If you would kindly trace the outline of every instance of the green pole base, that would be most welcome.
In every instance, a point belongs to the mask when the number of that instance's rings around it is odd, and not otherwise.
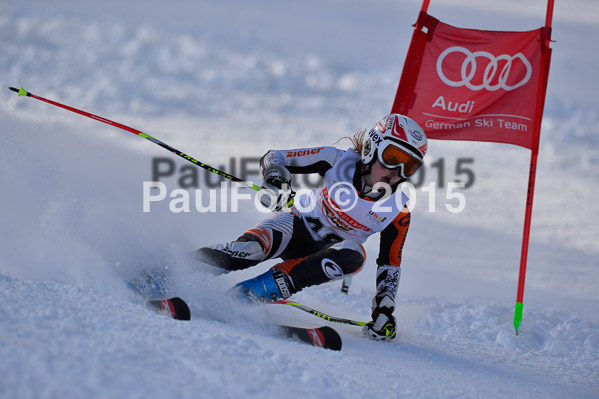
[[[519,302],[516,302],[515,306],[514,317],[514,326],[517,336],[519,333],[519,327],[521,320],[522,322],[523,307],[523,303]]]

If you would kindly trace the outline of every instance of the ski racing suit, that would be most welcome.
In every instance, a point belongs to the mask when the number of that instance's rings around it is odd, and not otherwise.
[[[260,159],[262,170],[272,165],[285,166],[291,174],[319,173],[324,179],[319,189],[298,191],[294,199],[294,205],[289,212],[279,212],[246,231],[234,241],[197,249],[200,261],[222,269],[226,272],[245,269],[269,259],[278,258],[283,260],[272,268],[285,272],[291,283],[288,292],[282,292],[285,298],[306,287],[344,278],[360,271],[367,256],[362,245],[371,234],[380,233],[380,247],[377,260],[376,287],[376,297],[389,296],[394,300],[400,278],[400,267],[403,248],[410,222],[410,213],[405,205],[408,199],[403,193],[396,191],[377,201],[367,198],[359,192],[364,189],[361,156],[352,149],[344,151],[331,146],[288,150],[271,150]]]

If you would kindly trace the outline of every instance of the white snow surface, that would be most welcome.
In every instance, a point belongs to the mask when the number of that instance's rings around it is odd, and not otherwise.
[[[599,22],[596,1],[577,1],[556,3],[553,28],[554,50],[542,130],[523,317],[519,337],[512,328],[529,162],[528,150],[501,144],[432,141],[425,183],[434,181],[438,171],[431,164],[444,159],[445,183],[461,178],[454,173],[457,159],[473,158],[474,186],[461,191],[468,201],[463,213],[447,212],[446,187],[437,187],[430,212],[429,194],[420,189],[404,253],[402,279],[397,299],[398,338],[391,343],[367,340],[357,327],[332,325],[344,338],[341,353],[305,346],[277,335],[267,321],[310,327],[327,323],[291,307],[243,308],[229,301],[223,293],[236,282],[265,271],[274,261],[240,272],[215,277],[188,256],[199,246],[230,240],[266,216],[246,200],[237,211],[171,213],[168,201],[152,204],[151,212],[142,212],[142,183],[152,178],[152,158],[172,156],[154,144],[123,131],[5,90],[0,103],[0,398],[228,398],[251,397],[328,398],[599,398],[599,172],[599,124],[595,51]],[[15,86],[137,128],[213,166],[238,173],[240,157],[260,157],[267,149],[325,145],[348,146],[336,140],[374,123],[390,109],[420,3],[415,1],[306,0],[301,2],[213,0],[73,2],[68,0],[1,2],[0,21],[0,78],[4,87]],[[484,29],[529,30],[543,25],[545,2],[432,1],[429,13],[452,25]],[[368,260],[346,296],[339,292],[339,282],[306,289],[292,299],[333,315],[367,321],[374,287],[378,238],[367,241]],[[170,272],[170,293],[184,298],[191,304],[192,321],[176,321],[149,312],[123,282],[131,276],[153,266]],[[170,191],[177,188],[179,175],[165,180]],[[201,171],[198,178],[218,181]],[[187,164],[176,159],[177,169]]]

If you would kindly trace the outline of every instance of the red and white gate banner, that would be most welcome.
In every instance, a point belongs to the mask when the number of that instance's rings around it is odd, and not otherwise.
[[[441,22],[425,13],[421,13],[402,76],[392,111],[407,114],[423,127],[429,138],[437,139],[483,141],[515,144],[531,149],[535,144],[540,126],[539,101],[544,101],[547,80],[540,75],[548,73],[541,65],[550,57],[543,57],[541,52],[550,50],[544,47],[546,28],[523,32],[490,31],[458,28]],[[426,27],[426,32],[420,31],[417,27]]]

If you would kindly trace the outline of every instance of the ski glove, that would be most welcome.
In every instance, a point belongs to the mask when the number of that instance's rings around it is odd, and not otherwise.
[[[264,181],[260,189],[259,195],[261,204],[272,211],[279,211],[287,206],[290,199],[293,198],[294,193],[291,189],[291,175],[285,167],[280,165],[271,165],[263,171]]]
[[[367,323],[362,330],[363,334],[372,339],[379,340],[387,340],[394,339],[396,335],[396,320],[392,313],[393,313],[395,306],[394,300],[389,295],[385,295],[381,297],[374,297],[372,307],[372,321]]]

